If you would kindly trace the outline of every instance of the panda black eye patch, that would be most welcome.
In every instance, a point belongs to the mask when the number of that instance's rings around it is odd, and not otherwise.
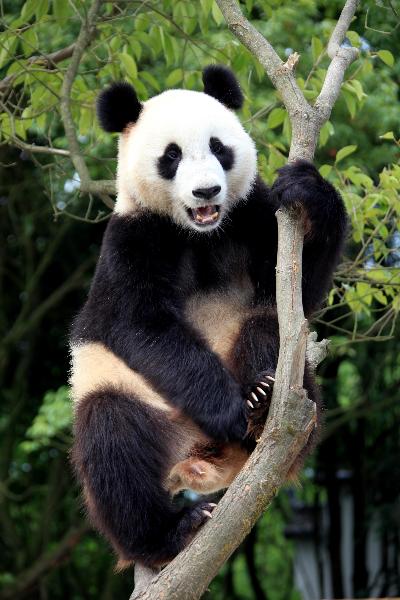
[[[163,155],[159,157],[157,166],[160,176],[164,178],[169,180],[173,179],[175,175],[180,161],[182,157],[182,150],[178,145],[174,143],[169,143],[165,149]]]
[[[209,146],[211,151],[219,161],[224,170],[229,170],[233,167],[234,161],[234,154],[233,149],[229,147],[224,145],[219,138],[211,137],[209,142]]]

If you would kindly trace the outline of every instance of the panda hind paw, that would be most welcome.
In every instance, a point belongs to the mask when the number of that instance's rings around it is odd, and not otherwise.
[[[186,534],[194,533],[196,531],[212,517],[212,513],[216,505],[216,504],[208,502],[199,502],[193,506],[189,507],[185,516],[180,524],[180,528],[185,530]]]

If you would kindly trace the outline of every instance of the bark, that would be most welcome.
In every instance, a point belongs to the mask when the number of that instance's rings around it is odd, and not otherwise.
[[[261,440],[248,462],[227,491],[215,510],[212,518],[183,552],[148,584],[148,571],[144,586],[137,573],[136,581],[137,587],[129,600],[198,600],[224,563],[243,540],[264,510],[270,505],[298,453],[305,444],[315,422],[315,408],[302,387],[308,332],[307,322],[304,316],[301,297],[301,278],[303,231],[300,214],[278,210],[277,300],[280,335],[280,351],[270,412]],[[358,5],[358,0],[347,0],[330,40],[328,51],[331,61],[320,95],[313,106],[307,102],[297,84],[294,73],[299,57],[296,52],[284,63],[267,40],[244,18],[237,0],[216,0],[231,31],[261,63],[270,79],[280,94],[289,114],[292,127],[292,139],[289,160],[304,159],[312,160],[321,127],[329,117],[339,93],[345,70],[358,54],[355,48],[342,48],[341,44]],[[320,346],[311,337],[308,352],[315,366],[326,350],[326,342]]]

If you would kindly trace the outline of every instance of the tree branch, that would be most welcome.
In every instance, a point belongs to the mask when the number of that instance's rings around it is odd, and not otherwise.
[[[46,154],[69,157],[71,153],[67,150],[66,150],[49,146],[41,146],[34,144],[29,144],[22,141],[16,136],[9,136],[8,140],[15,146],[20,149],[26,152],[30,152],[40,154]],[[1,107],[1,101],[0,104]]]
[[[80,191],[83,193],[92,193],[98,195],[108,207],[113,208],[114,204],[109,194],[115,194],[115,183],[110,181],[93,181],[90,176],[85,160],[80,150],[76,129],[71,110],[71,94],[74,81],[77,75],[80,63],[87,48],[90,44],[95,34],[95,27],[98,20],[101,7],[103,3],[102,0],[93,0],[87,13],[83,18],[81,28],[77,39],[74,45],[71,60],[64,77],[60,95],[60,107],[61,117],[64,127],[72,162],[80,178]]]
[[[290,115],[294,114],[302,108],[307,111],[308,104],[303,95],[295,79],[293,67],[290,63],[284,63],[280,58],[272,46],[243,15],[237,0],[217,0],[218,5],[227,23],[228,27],[233,33],[243,44],[258,60],[264,68],[272,83],[280,93],[282,99]]]
[[[130,599],[151,600],[197,600],[224,563],[243,540],[264,510],[269,506],[278,490],[285,480],[291,465],[306,442],[316,422],[315,406],[302,387],[308,334],[308,326],[302,308],[302,267],[303,227],[301,215],[293,211],[278,210],[277,299],[280,339],[280,349],[272,401],[268,419],[260,441],[245,466],[231,485],[213,513],[213,519],[204,526],[189,546],[146,586],[149,576],[147,568],[143,574],[143,581],[136,572],[136,589]],[[289,160],[313,158],[321,126],[328,118],[339,93],[345,69],[358,56],[355,48],[345,49],[340,46],[357,7],[357,0],[347,0],[330,40],[328,53],[332,60],[317,103],[312,107],[304,97],[295,80],[294,70],[299,57],[295,52],[284,64],[267,40],[245,19],[236,0],[216,0],[229,28],[260,62],[279,93],[288,111],[292,126],[292,139]],[[317,344],[312,335],[309,352],[314,366],[322,356],[324,344]]]
[[[345,71],[348,67],[358,56],[359,52],[357,48],[341,46],[359,3],[359,0],[348,0],[345,5],[340,16],[329,41],[327,50],[328,56],[332,59],[330,64],[320,93],[316,101],[315,107],[324,123],[329,118],[332,108],[336,101],[339,95]]]

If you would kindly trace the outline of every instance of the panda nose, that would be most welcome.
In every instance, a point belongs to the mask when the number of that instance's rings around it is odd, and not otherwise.
[[[221,190],[221,186],[218,185],[216,186],[205,188],[197,188],[199,189],[192,190],[192,194],[197,198],[199,198],[209,200],[218,194]]]

